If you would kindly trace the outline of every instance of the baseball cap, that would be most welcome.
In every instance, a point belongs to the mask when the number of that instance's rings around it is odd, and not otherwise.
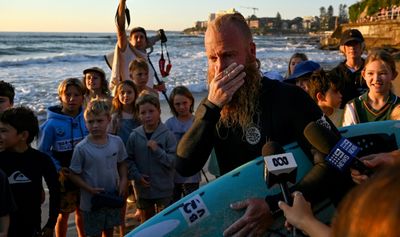
[[[294,81],[295,79],[300,77],[309,73],[311,73],[320,68],[320,65],[317,63],[311,60],[307,60],[301,62],[295,66],[293,74],[288,77],[286,81],[289,80]]]
[[[350,29],[343,32],[341,38],[340,45],[344,45],[349,42],[352,41],[356,41],[360,43],[365,41],[360,31],[356,29]]]
[[[101,74],[104,79],[106,78],[105,72],[100,68],[98,67],[90,67],[92,68],[88,68],[83,71],[83,74],[85,74],[89,72],[97,72]]]

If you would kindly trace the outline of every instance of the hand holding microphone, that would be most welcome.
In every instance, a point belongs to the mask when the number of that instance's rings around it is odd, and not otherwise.
[[[329,165],[343,172],[351,168],[357,170],[362,174],[369,176],[374,172],[369,168],[356,156],[361,149],[347,139],[336,135],[332,132],[326,128],[314,122],[310,122],[306,127],[303,133],[310,143],[312,145],[318,150],[326,155],[325,160]]]
[[[297,165],[292,153],[285,153],[282,147],[278,143],[274,142],[267,142],[262,149],[262,154],[264,157],[265,162],[264,177],[268,187],[269,188],[277,184],[279,185],[285,202],[289,205],[292,205],[293,200],[286,182],[295,183],[296,181],[297,169]],[[296,230],[293,226],[292,232],[292,236],[296,236]]]

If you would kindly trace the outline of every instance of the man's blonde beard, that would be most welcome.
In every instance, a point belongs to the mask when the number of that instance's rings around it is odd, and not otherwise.
[[[253,122],[253,117],[257,110],[259,102],[259,97],[261,86],[261,76],[256,64],[254,63],[250,63],[246,65],[244,70],[246,73],[245,82],[236,92],[233,96],[231,101],[228,104],[224,105],[220,113],[221,116],[217,124],[217,128],[218,134],[221,127],[231,128],[232,127],[237,127],[241,128],[244,136],[247,128],[251,126]],[[213,73],[209,71],[209,80],[214,77]]]

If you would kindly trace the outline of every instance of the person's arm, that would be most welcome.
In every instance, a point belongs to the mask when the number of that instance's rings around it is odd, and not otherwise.
[[[125,51],[126,48],[128,44],[128,40],[126,35],[125,26],[125,17],[126,0],[120,0],[119,3],[117,17],[117,26],[116,24],[117,32],[117,43],[118,47],[122,52]]]
[[[283,210],[285,218],[286,218],[286,222],[295,227],[301,230],[311,237],[329,237],[331,231],[330,227],[324,224],[314,217],[311,207],[311,204],[304,199],[303,195],[299,192],[295,192],[294,195],[293,205],[292,207],[288,205],[282,201],[279,202],[279,206],[281,210]]]
[[[37,143],[37,149],[42,152],[48,155],[51,159],[55,167],[57,172],[59,172],[61,168],[61,165],[59,161],[55,158],[53,156],[51,149],[53,145],[53,141],[55,141],[55,137],[54,130],[48,121],[47,121],[41,125]]]
[[[360,158],[366,166],[375,169],[386,166],[390,166],[398,162],[400,162],[400,150],[398,149],[391,152],[387,152],[375,154],[368,155]],[[368,176],[362,174],[358,171],[353,169],[351,169],[351,174],[352,178],[355,183],[359,184],[367,180]]]
[[[349,103],[345,105],[343,116],[343,122],[342,126],[348,126],[353,125],[358,123],[357,119],[356,118],[354,104],[350,102]]]
[[[50,158],[51,157],[45,156],[44,162],[43,163],[44,171],[43,176],[47,186],[49,190],[49,217],[47,222],[42,231],[45,232],[53,232],[57,219],[60,207],[60,185],[58,181],[58,175],[56,169],[53,164]]]
[[[128,180],[127,175],[128,177],[128,170],[127,165],[125,161],[122,161],[117,163],[117,167],[119,175],[120,180],[119,181],[119,195],[125,197],[125,196],[127,192]]]
[[[156,141],[150,140],[149,143],[153,143],[152,150],[155,156],[156,157],[157,157],[159,162],[166,167],[170,168],[174,168],[175,167],[176,157],[176,140],[175,135],[171,132],[168,131],[167,137],[165,141],[166,141],[166,145],[163,149],[159,146],[158,146]]]
[[[189,130],[184,134],[177,147],[177,156],[176,169],[180,175],[187,177],[191,176],[200,171],[206,162],[212,150],[214,142],[214,130],[220,116],[221,109],[206,99],[204,99],[199,105],[195,114],[195,118],[193,123]]]
[[[4,216],[1,216],[0,219],[0,237],[7,237],[8,235],[8,230],[10,222],[10,218],[8,214]]]

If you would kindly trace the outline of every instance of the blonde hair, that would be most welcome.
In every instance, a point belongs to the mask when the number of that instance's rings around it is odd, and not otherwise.
[[[109,101],[103,99],[95,98],[90,101],[86,107],[84,112],[84,116],[86,119],[88,115],[93,115],[97,116],[103,114],[107,114],[105,115],[110,116],[111,111],[111,107]]]
[[[86,91],[85,87],[80,79],[76,78],[67,78],[60,83],[58,87],[58,95],[61,101],[61,96],[64,95],[65,92],[69,86],[75,86],[78,90],[82,96],[84,96]]]

